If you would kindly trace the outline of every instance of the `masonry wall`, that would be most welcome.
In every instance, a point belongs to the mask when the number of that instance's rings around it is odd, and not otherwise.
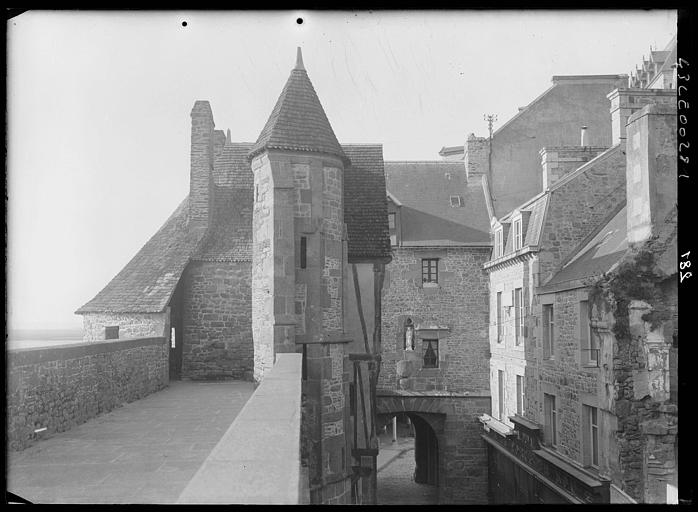
[[[605,96],[622,83],[618,78],[589,80],[582,77],[576,80],[562,79],[508,122],[497,129],[492,142],[492,178],[491,183],[496,215],[502,216],[526,200],[542,191],[539,150],[547,146],[579,145],[580,139],[580,130],[583,125],[587,126],[588,144],[592,146],[611,147],[611,128],[610,101]]]
[[[162,313],[82,313],[84,330],[83,338],[84,342],[93,341],[105,341],[105,326],[119,326],[119,339],[154,337],[169,337],[170,322],[168,309]]]
[[[439,504],[487,504],[487,454],[485,445],[480,437],[482,430],[477,418],[491,409],[489,396],[439,392],[412,393],[408,395],[392,394],[385,391],[379,391],[377,408],[379,425],[388,423],[394,414],[404,412],[411,416],[417,415],[430,426],[436,435],[439,449]]]
[[[533,288],[531,268],[535,260],[534,256],[530,258],[518,258],[512,262],[501,265],[490,270],[489,319],[489,335],[491,356],[490,363],[490,388],[492,395],[492,415],[511,427],[514,427],[508,417],[517,413],[516,376],[523,376],[526,382],[532,372],[526,373],[526,355],[532,341],[529,315]],[[506,307],[512,305],[512,292],[517,288],[521,288],[523,293],[525,324],[525,334],[517,346],[515,334],[515,309]],[[498,338],[497,313],[497,292],[502,292],[501,338]],[[503,409],[499,399],[499,370],[504,372],[505,391]],[[528,399],[528,388],[524,385],[524,400]]]
[[[532,330],[534,359],[528,370],[532,375],[527,411],[532,419],[541,425],[545,423],[543,393],[555,395],[557,414],[557,453],[585,466],[582,424],[583,418],[583,405],[597,407],[599,418],[599,474],[610,476],[616,471],[617,451],[612,441],[615,424],[615,418],[612,406],[613,382],[612,374],[607,371],[613,352],[612,346],[601,341],[598,367],[586,364],[581,352],[580,331],[580,301],[588,300],[588,292],[584,289],[557,292],[546,296],[538,296],[538,304],[535,311],[538,322]],[[554,314],[554,355],[548,359],[544,357],[542,344],[542,304],[552,303]]]
[[[13,450],[24,449],[40,438],[58,432],[63,432],[98,415],[159,390],[168,385],[168,345],[165,337],[86,343],[61,347],[8,350],[7,356],[7,446]],[[48,429],[41,434],[34,431],[42,428]]]
[[[183,348],[182,375],[194,379],[252,379],[254,364],[251,317],[251,262],[192,261],[188,266],[183,277]]]
[[[489,259],[491,248],[418,249],[393,247],[393,261],[387,265],[382,304],[382,358],[379,389],[397,389],[399,379],[403,377],[403,388],[417,391],[440,390],[477,392],[484,391],[489,395],[488,280],[481,266]],[[434,369],[422,369],[422,337],[439,338],[439,367]],[[422,282],[421,258],[439,258],[439,286],[424,287]],[[404,351],[405,322],[409,317],[416,327],[426,328],[435,326],[444,329],[416,331],[414,352]]]
[[[608,216],[616,206],[624,201],[626,196],[626,180],[625,175],[626,161],[625,152],[621,146],[616,146],[590,164],[572,178],[562,182],[551,192],[539,243],[539,283],[544,284],[564,258]]]

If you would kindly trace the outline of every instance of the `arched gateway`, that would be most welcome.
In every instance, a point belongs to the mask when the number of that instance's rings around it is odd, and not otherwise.
[[[415,429],[415,481],[438,486],[439,503],[486,504],[487,472],[486,452],[478,427],[477,416],[483,408],[489,408],[490,396],[470,396],[464,393],[393,391],[379,389],[376,398],[376,418],[379,429],[388,424],[394,415],[403,414],[410,418]]]

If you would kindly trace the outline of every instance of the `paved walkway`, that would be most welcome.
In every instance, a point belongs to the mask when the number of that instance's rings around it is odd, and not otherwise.
[[[414,437],[401,438],[395,443],[391,443],[391,434],[379,436],[380,449],[377,461],[378,472],[377,477],[377,501],[379,505],[383,504],[387,505],[438,504],[438,490],[436,486],[414,483],[413,476],[415,467],[414,450]]]
[[[173,503],[231,424],[254,390],[254,384],[247,382],[206,382],[174,381],[168,388],[93,419],[68,431],[41,441],[21,452],[7,452],[7,490],[35,503]]]

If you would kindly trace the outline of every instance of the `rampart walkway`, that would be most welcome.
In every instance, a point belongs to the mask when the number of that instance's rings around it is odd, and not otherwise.
[[[254,391],[254,384],[247,382],[175,382],[166,389],[97,417],[70,430],[40,441],[23,452],[7,452],[7,490],[34,503],[174,503],[211,451],[221,438]]]

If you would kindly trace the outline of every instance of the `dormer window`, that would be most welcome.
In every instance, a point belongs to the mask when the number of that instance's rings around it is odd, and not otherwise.
[[[520,218],[513,221],[514,241],[514,251],[522,248],[523,237],[522,234],[522,219]]]
[[[503,230],[501,227],[495,230],[495,255],[494,253],[495,258],[499,258],[499,257],[503,256]]]
[[[451,207],[461,207],[462,205],[462,197],[458,195],[454,195],[450,196],[450,201]]]

